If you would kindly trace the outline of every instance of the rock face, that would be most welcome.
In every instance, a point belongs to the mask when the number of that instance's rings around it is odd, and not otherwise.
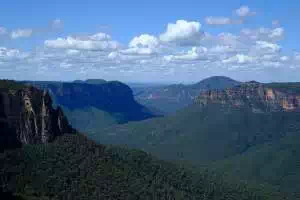
[[[112,81],[104,82],[101,85],[101,80],[92,80],[94,79],[81,83],[73,83],[61,82],[63,83],[55,82],[26,82],[25,84],[34,86],[41,89],[47,90],[55,99],[55,103],[71,110],[79,109],[83,109],[93,107],[106,112],[114,116],[119,116],[121,123],[125,123],[129,121],[137,121],[146,119],[154,117],[150,110],[143,106],[137,103],[134,98],[132,91],[130,87],[120,82],[116,81]]]
[[[287,88],[284,90],[282,90],[278,87],[274,87],[277,85],[267,84],[263,84],[255,82],[249,82],[238,86],[223,90],[211,90],[201,93],[199,97],[195,101],[195,102],[203,105],[207,105],[209,103],[214,103],[232,105],[233,107],[250,106],[254,112],[277,111],[293,111],[300,112],[300,94],[299,90],[295,90],[295,88]],[[296,89],[300,89],[300,84],[296,86]]]
[[[5,148],[21,146],[23,144],[34,144],[52,142],[56,137],[65,133],[72,133],[76,132],[69,124],[60,107],[53,109],[52,105],[52,101],[49,95],[46,91],[42,92],[42,91],[33,87],[24,87],[21,89],[0,89],[0,139],[1,146],[0,150]]]

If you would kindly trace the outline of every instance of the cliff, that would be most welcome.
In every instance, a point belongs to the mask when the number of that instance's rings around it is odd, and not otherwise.
[[[255,82],[248,82],[235,87],[223,90],[211,90],[200,93],[200,96],[194,101],[197,103],[205,106],[205,105],[213,103],[230,105],[234,107],[248,106],[251,107],[253,112],[278,111],[293,111],[300,112],[300,84],[294,83],[289,84],[285,83],[284,87],[280,87],[280,84],[263,84]]]
[[[104,82],[101,84],[79,83],[55,82],[43,82],[40,81],[36,82],[26,82],[25,84],[34,86],[41,89],[46,89],[51,95],[55,99],[55,103],[64,107],[71,110],[81,110],[93,107],[105,112],[109,113],[113,117],[117,116],[118,120],[122,123],[130,121],[136,121],[143,120],[149,118],[154,117],[150,110],[141,105],[134,100],[133,93],[130,87],[120,82],[116,81],[112,81]]]
[[[69,124],[60,107],[54,109],[52,106],[52,100],[47,91],[42,91],[33,87],[27,87],[11,81],[0,81],[1,86],[0,89],[0,144],[0,150],[21,146],[23,144],[30,144],[47,143],[53,141],[56,137],[65,133],[74,133],[75,131]]]
[[[241,83],[230,78],[222,76],[213,76],[208,78],[204,79],[197,83],[193,84],[186,85],[182,84],[177,84],[157,86],[153,86],[139,87],[133,88],[136,100],[143,105],[153,108],[165,114],[169,114],[174,113],[179,110],[193,103],[194,99],[198,96],[200,92],[205,91],[212,89],[223,89],[233,87]]]

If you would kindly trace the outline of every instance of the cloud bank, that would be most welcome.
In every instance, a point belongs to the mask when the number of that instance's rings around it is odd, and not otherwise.
[[[81,36],[67,35],[63,37],[50,38],[44,41],[43,45],[28,52],[12,48],[0,47],[0,70],[3,77],[18,79],[68,80],[90,78],[99,78],[144,81],[197,81],[205,77],[213,75],[226,75],[241,80],[278,81],[299,80],[300,64],[300,52],[288,53],[282,44],[285,36],[285,29],[276,19],[271,22],[269,27],[258,26],[249,28],[243,23],[244,18],[253,16],[258,14],[247,6],[242,6],[234,11],[234,17],[217,17],[211,16],[204,19],[204,23],[208,25],[241,25],[240,30],[235,32],[228,32],[220,30],[213,33],[205,31],[200,21],[180,19],[166,24],[157,35],[146,33],[135,36],[126,44],[116,41],[111,35],[101,32],[89,34]],[[34,35],[34,29],[17,29],[10,32],[4,27],[0,27],[0,35],[9,35],[11,39],[26,38]],[[58,18],[51,23],[52,28],[61,28],[64,24]]]

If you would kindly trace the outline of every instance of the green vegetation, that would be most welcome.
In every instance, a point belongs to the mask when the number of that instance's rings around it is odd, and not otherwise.
[[[66,135],[58,138],[55,142],[45,145],[27,145],[22,148],[0,154],[0,185],[3,190],[25,197],[27,199],[70,199],[74,200],[81,199],[176,199],[200,199],[219,200],[223,199],[240,200],[252,199],[259,200],[277,200],[288,199],[286,195],[277,192],[265,185],[258,185],[252,186],[245,183],[226,180],[215,174],[206,171],[199,173],[195,173],[170,163],[159,160],[142,151],[116,147],[109,147],[97,144],[78,134],[79,135]]]
[[[300,132],[295,134],[263,145],[260,145],[254,148],[250,148],[248,152],[222,161],[218,161],[210,165],[209,169],[212,171],[222,172],[225,176],[236,176],[242,179],[249,180],[255,182],[266,182],[284,191],[292,193],[295,197],[300,198],[300,186],[299,182],[300,178]]]
[[[160,158],[170,160],[178,160],[189,161],[195,164],[203,165],[218,160],[244,153],[250,148],[257,145],[282,138],[286,136],[300,131],[300,113],[284,112],[277,112],[255,113],[249,107],[235,108],[226,105],[212,104],[205,107],[195,104],[183,110],[178,112],[174,115],[162,118],[157,118],[139,122],[134,122],[119,126],[112,127],[101,130],[89,137],[104,144],[128,145],[129,147],[141,149],[154,154]]]
[[[126,145],[133,148],[137,148],[153,154],[162,159],[183,163],[186,166],[192,165],[191,169],[195,170],[200,167],[223,175],[227,177],[235,177],[255,183],[267,183],[272,185],[282,191],[288,192],[299,198],[300,172],[300,151],[300,112],[253,112],[251,107],[244,107],[236,108],[226,105],[214,104],[210,104],[205,107],[195,104],[182,110],[171,116],[130,123],[125,125],[107,128],[89,137],[106,144]]]
[[[108,113],[94,107],[87,107],[87,108],[71,110],[66,107],[63,107],[64,113],[67,117],[69,121],[73,126],[75,128],[79,130],[83,131],[87,134],[92,134],[96,132],[98,130],[103,128],[104,127],[109,127],[113,125],[115,125],[119,123],[117,116],[113,116]]]

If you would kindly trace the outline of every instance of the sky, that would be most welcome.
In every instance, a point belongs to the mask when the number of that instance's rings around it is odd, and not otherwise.
[[[229,0],[225,1],[215,0],[188,0],[182,1],[166,0],[162,1],[154,0],[129,0],[125,1],[109,0],[62,1],[54,0],[23,0],[1,0],[0,11],[0,78],[20,80],[45,80],[68,81],[79,79],[97,78],[130,82],[188,83],[195,82],[207,77],[218,75],[227,76],[242,81],[254,80],[263,82],[300,81],[300,48],[299,39],[300,27],[298,22],[300,18],[300,1],[296,0],[283,1],[259,0]]]

